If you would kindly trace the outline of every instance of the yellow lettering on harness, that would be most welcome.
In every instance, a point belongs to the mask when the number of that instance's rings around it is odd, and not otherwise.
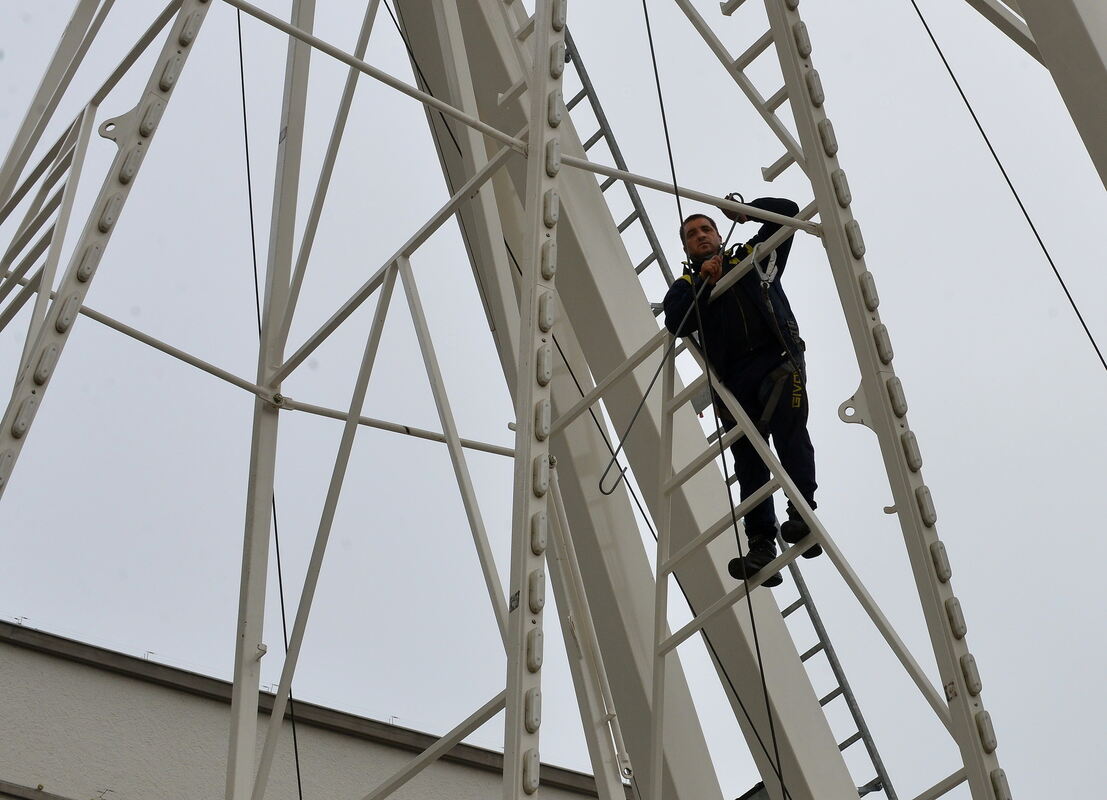
[[[797,372],[793,372],[792,377],[792,408],[801,408],[803,403],[803,388],[799,373]]]

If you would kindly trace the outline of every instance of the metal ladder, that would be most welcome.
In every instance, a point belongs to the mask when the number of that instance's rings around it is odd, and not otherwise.
[[[851,688],[799,566],[793,561],[787,565],[798,592],[798,598],[782,610],[782,615],[786,618],[802,608],[807,614],[816,635],[816,643],[800,656],[804,663],[820,653],[824,654],[836,681],[835,688],[819,700],[824,708],[840,696],[846,704],[857,730],[838,744],[842,752],[859,741],[863,742],[876,776],[858,789],[860,796],[883,789],[890,800],[898,799],[856,698]],[[602,140],[607,146],[618,170],[629,171],[610,124],[571,33],[566,31],[567,59],[575,71],[582,87],[566,104],[570,112],[583,101],[587,101],[598,123],[599,128],[582,142],[586,152]],[[624,183],[633,211],[617,226],[621,235],[635,223],[640,224],[651,250],[634,268],[639,277],[652,265],[657,264],[669,285],[675,279],[636,186],[632,183],[610,176],[599,183],[604,193],[616,183]],[[706,383],[702,378],[688,387],[697,386],[697,391],[685,391],[680,394],[692,402],[697,412],[703,410],[710,401],[706,391]],[[764,178],[771,181],[795,161],[790,148],[788,153],[772,166],[762,170]],[[768,101],[770,114],[787,96],[783,89]],[[755,46],[760,54],[768,45],[763,36]],[[705,465],[715,448],[710,446],[702,458]],[[650,305],[655,317],[661,313],[660,303]],[[717,438],[713,434],[706,438],[709,444]]]

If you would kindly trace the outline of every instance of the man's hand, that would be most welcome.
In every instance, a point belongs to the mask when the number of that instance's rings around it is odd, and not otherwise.
[[[722,208],[719,209],[727,218],[740,224],[743,224],[749,220],[749,217],[740,212]],[[725,199],[744,203],[744,199],[739,193],[731,193],[725,196]]]
[[[699,274],[702,279],[707,281],[710,285],[714,286],[722,274],[722,259],[721,255],[717,255],[706,261],[701,265]]]

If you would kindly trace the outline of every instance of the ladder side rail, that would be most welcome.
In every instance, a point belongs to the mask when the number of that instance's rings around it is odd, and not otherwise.
[[[74,128],[76,138],[71,156],[71,167],[63,188],[63,195],[53,227],[50,246],[38,282],[39,288],[49,290],[53,287],[64,241],[72,213],[76,192],[97,110],[97,106],[86,106]],[[32,311],[19,366],[20,373],[30,366],[29,360],[31,352],[45,318],[49,296],[49,291],[38,291]]]
[[[0,205],[8,202],[23,170],[71,79],[114,0],[108,0],[100,16],[94,17],[103,0],[78,0],[20,126],[0,167]]]
[[[715,375],[716,392],[739,426],[752,432],[747,438],[773,477],[778,480],[784,493],[792,502],[812,532],[795,546],[805,548],[814,543],[820,544],[833,564],[940,720],[948,729],[950,725],[949,709],[911,653],[816,516],[735,397]],[[767,574],[792,560],[785,553],[761,571]],[[699,351],[692,348],[691,353],[703,370],[708,368]],[[765,247],[773,246],[771,237]],[[717,285],[722,285],[728,276]]]
[[[891,344],[886,326],[880,323],[875,285],[864,261],[865,249],[859,225],[850,211],[851,195],[837,156],[837,144],[824,106],[825,96],[819,76],[811,61],[811,47],[797,6],[789,9],[783,0],[766,0],[765,6],[778,43],[777,51],[807,162],[808,172],[820,210],[824,243],[862,375],[862,398],[865,406],[864,421],[877,435],[948,706],[952,735],[961,753],[974,800],[992,800],[1008,791],[1007,780],[995,754],[996,742],[991,720],[981,701],[979,675],[959,622],[964,621],[950,582],[951,571],[935,526],[937,516],[921,471],[921,459],[903,407],[895,412],[889,384],[895,379]],[[801,497],[801,514],[811,511]],[[812,529],[822,539],[823,531]]]
[[[796,139],[775,114],[767,109],[766,101],[739,67],[724,45],[689,0],[674,0],[704,41],[752,104],[781,143],[801,167],[805,169],[803,151]]]
[[[798,564],[794,562],[788,565],[789,571],[810,621],[837,682],[873,766],[889,800],[898,800],[898,797],[861,710],[859,704],[846,676],[845,671],[839,659]],[[778,537],[780,544],[784,546],[783,540]]]
[[[628,167],[603,107],[569,31],[566,31],[566,40],[568,52],[596,118],[615,163],[620,170],[628,171]],[[634,209],[637,214],[648,242],[667,282],[671,284],[675,279],[637,188],[634,184],[623,181]]]
[[[10,214],[36,185],[45,185],[53,186],[69,168],[72,144],[71,135],[73,128],[72,123],[64,129],[61,134],[30,171],[19,186],[15,188],[8,200],[0,208],[0,226],[4,223]],[[47,175],[42,184],[37,181]]]
[[[59,141],[61,147],[53,148],[55,154],[44,179],[38,185],[37,192],[25,210],[21,221],[15,230],[0,262],[0,269],[6,270],[23,251],[36,233],[44,227],[62,204],[66,191],[66,184],[70,176],[73,158],[76,152],[82,121],[86,116],[87,106],[64,131]],[[52,238],[56,225],[49,226],[49,234]],[[59,182],[61,187],[52,192]],[[26,185],[28,190],[33,187]]]
[[[114,140],[118,148],[84,228],[79,236],[68,267],[59,285],[59,296],[66,299],[52,305],[31,349],[31,357],[37,366],[35,370],[24,370],[18,378],[11,400],[0,424],[0,497],[10,482],[10,476],[71,331],[79,307],[95,272],[82,269],[94,267],[107,244],[133,184],[134,173],[122,178],[126,162],[131,159],[136,174],[141,167],[141,158],[155,131],[141,132],[140,117],[150,103],[165,104],[169,99],[176,80],[164,86],[164,70],[171,61],[179,66],[176,76],[185,64],[190,48],[177,40],[184,21],[179,14],[137,105],[126,113],[104,123],[100,129],[101,136]],[[189,0],[189,7],[201,6],[201,22],[207,7],[194,0]],[[56,194],[59,205],[63,197]]]

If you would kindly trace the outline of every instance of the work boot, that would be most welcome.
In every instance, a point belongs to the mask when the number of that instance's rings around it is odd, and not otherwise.
[[[774,559],[777,554],[776,545],[773,538],[758,537],[749,539],[749,551],[745,556],[732,559],[728,565],[728,570],[732,577],[740,581],[753,578],[757,573]],[[781,574],[777,572],[765,579],[762,584],[767,587],[779,586],[783,581]]]
[[[787,511],[789,518],[781,524],[780,529],[781,539],[790,544],[796,544],[811,532],[809,527],[797,511],[789,504]],[[802,553],[803,558],[815,558],[824,551],[819,544],[814,544]]]

